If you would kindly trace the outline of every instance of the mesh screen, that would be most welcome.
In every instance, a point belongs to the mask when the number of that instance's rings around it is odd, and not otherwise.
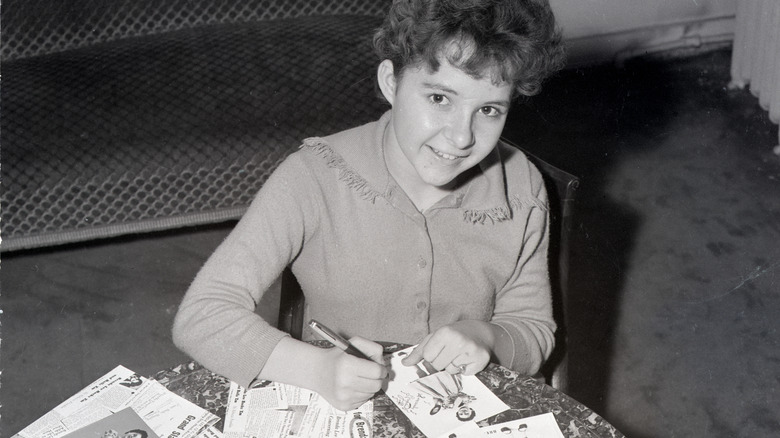
[[[208,24],[228,23],[289,18],[310,15],[340,15],[347,14],[381,16],[389,5],[388,1],[374,0],[133,0],[3,0],[2,5],[2,50],[0,54],[3,60],[55,52],[128,37],[153,34]]]
[[[374,93],[373,80],[376,62],[369,40],[379,18],[351,16],[329,16],[204,26],[157,35],[116,41],[85,48],[3,63],[2,110],[0,132],[3,149],[3,249],[78,240],[79,231],[89,230],[92,236],[118,234],[130,224],[133,231],[150,230],[177,216],[190,224],[221,216],[238,216],[276,165],[310,135],[325,135],[379,118],[385,106]]]

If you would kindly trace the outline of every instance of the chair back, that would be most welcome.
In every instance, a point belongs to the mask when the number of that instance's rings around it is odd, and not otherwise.
[[[289,266],[282,272],[279,315],[277,325],[278,329],[287,332],[294,338],[300,340],[302,336],[304,322],[303,320],[305,300],[301,287]]]
[[[573,227],[573,212],[576,193],[579,186],[579,179],[532,154],[506,139],[501,139],[506,143],[521,150],[538,169],[544,177],[548,194],[550,210],[550,239],[549,254],[554,316],[558,326],[556,334],[556,346],[551,356],[541,369],[548,384],[565,392],[568,385],[567,329],[566,325],[570,238]],[[304,322],[303,318],[305,299],[300,286],[289,267],[282,273],[280,306],[278,328],[288,333],[296,339],[301,339]]]
[[[545,181],[548,194],[550,217],[550,237],[548,254],[553,300],[553,312],[558,328],[556,335],[556,346],[551,356],[543,366],[541,371],[549,385],[564,392],[568,391],[568,368],[567,339],[568,291],[571,237],[574,226],[574,205],[580,184],[579,178],[534,155],[506,139],[501,139],[506,143],[521,150],[542,174]]]

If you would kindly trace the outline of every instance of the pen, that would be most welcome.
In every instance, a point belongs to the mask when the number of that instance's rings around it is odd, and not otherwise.
[[[327,327],[316,320],[312,319],[308,324],[311,329],[320,336],[331,343],[338,348],[356,357],[368,360],[372,360],[362,352],[353,346],[346,340]]]

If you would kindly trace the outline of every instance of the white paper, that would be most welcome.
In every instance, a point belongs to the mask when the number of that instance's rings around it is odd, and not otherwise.
[[[268,382],[260,387],[247,390],[234,382],[231,382],[225,421],[224,438],[273,438],[282,437],[321,438],[325,437],[346,438],[370,436],[373,422],[373,403],[369,401],[356,410],[346,412],[335,409],[323,398],[314,392],[288,385]],[[276,405],[270,402],[271,398],[269,391],[276,391],[283,402]]]
[[[56,438],[102,419],[126,407],[132,407],[143,420],[149,424],[157,435],[163,438],[186,438],[195,437],[202,428],[217,422],[219,418],[168,390],[158,382],[144,378],[136,373],[122,366],[118,366],[59,405],[14,436],[14,438]]]
[[[282,389],[281,393],[285,402],[290,406],[299,405],[303,405],[305,406],[310,404],[311,397],[316,396],[315,392],[292,385],[282,384],[277,385]]]
[[[512,438],[564,438],[553,414],[548,412],[548,413],[525,418],[481,428],[481,434],[476,437],[493,438],[503,437]]]
[[[389,355],[390,377],[384,391],[398,407],[426,436],[433,438],[442,436],[447,437],[455,431],[475,430],[476,422],[492,416],[510,408],[499,399],[475,376],[454,375],[444,371],[431,374],[420,366],[405,366],[400,362],[415,347],[410,347]]]
[[[291,422],[290,417],[295,413],[284,410],[275,410],[279,408],[287,408],[286,404],[279,403],[279,391],[271,381],[268,385],[255,389],[247,390],[234,382],[231,382],[225,421],[224,432],[225,438],[280,436],[290,427],[286,425]]]
[[[213,426],[207,426],[199,435],[198,433],[197,438],[224,438],[224,436],[222,432],[217,429]]]
[[[281,385],[271,382],[256,388],[247,390],[236,383],[231,382],[225,420],[224,433],[224,438],[242,438],[246,437],[257,438],[272,438],[294,435],[297,431],[305,413],[305,407],[301,408],[288,405],[285,399],[287,391],[285,385]]]
[[[311,397],[311,402],[307,408],[301,428],[296,436],[303,438],[337,438],[370,437],[372,433],[373,421],[373,402],[369,400],[355,410],[343,411],[336,409],[323,398],[316,393]]]

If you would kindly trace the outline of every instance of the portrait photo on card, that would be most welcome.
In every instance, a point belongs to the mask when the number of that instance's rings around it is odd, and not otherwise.
[[[126,408],[68,434],[63,436],[63,438],[160,438],[143,419],[131,408]]]

